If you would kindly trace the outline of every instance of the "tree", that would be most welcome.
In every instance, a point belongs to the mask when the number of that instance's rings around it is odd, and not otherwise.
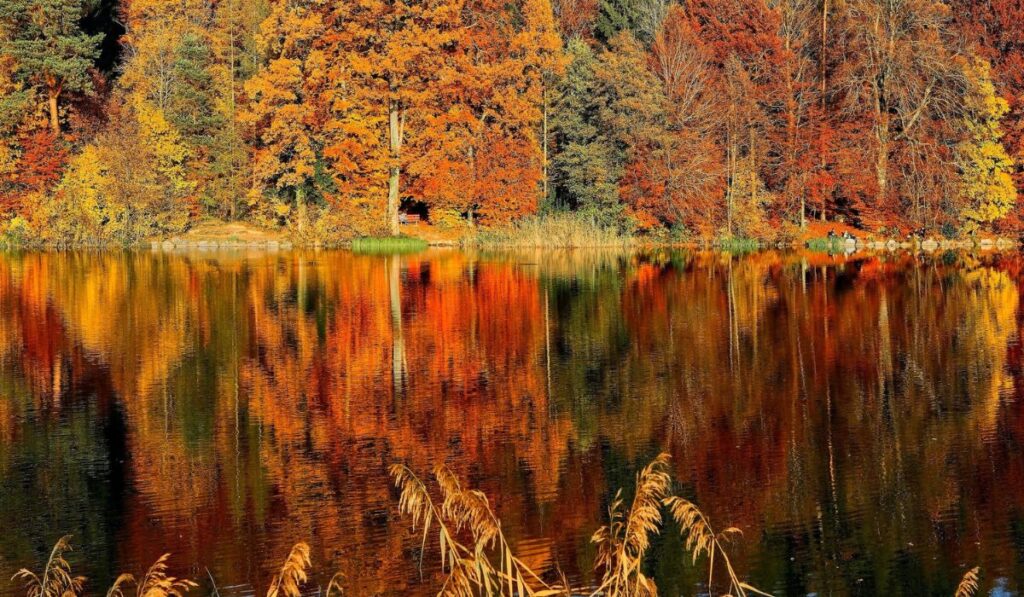
[[[552,5],[553,13],[560,32],[565,40],[570,40],[574,38],[587,38],[592,37],[598,12],[598,0],[553,0]]]
[[[413,157],[407,152],[433,115],[436,86],[440,84],[439,75],[445,68],[444,61],[456,40],[462,1],[354,0],[350,2],[331,3],[327,18],[328,29],[317,45],[325,56],[324,105],[328,138],[324,153],[332,161],[343,188],[350,188],[346,180],[368,178],[375,180],[382,176],[386,181],[386,223],[392,236],[400,233],[398,214],[403,194],[402,174]]]
[[[779,3],[779,36],[782,42],[781,83],[779,90],[782,109],[773,117],[778,121],[773,124],[775,135],[772,140],[779,145],[779,163],[775,175],[777,188],[782,191],[787,203],[786,210],[797,214],[795,219],[803,229],[806,225],[808,208],[809,188],[815,175],[821,176],[821,155],[815,155],[815,144],[820,148],[825,114],[821,107],[822,94],[813,80],[817,71],[812,51],[820,41],[816,28],[820,1],[816,0],[784,0]],[[818,51],[823,52],[824,48],[819,46]]]
[[[719,86],[709,49],[700,38],[693,22],[682,7],[673,6],[669,10],[651,46],[649,63],[661,86],[666,107],[651,112],[658,118],[646,145],[628,167],[626,195],[635,213],[643,219],[644,215],[656,219],[648,224],[666,224],[704,233],[712,233],[722,214],[720,198],[722,193],[723,171],[722,147],[717,138],[723,108],[718,92]]]
[[[167,110],[168,117],[181,133],[193,144],[208,149],[216,132],[224,123],[222,116],[216,111],[217,96],[211,71],[213,56],[207,43],[197,34],[190,32],[185,34],[175,50],[175,57],[173,65],[175,84],[169,94]]]
[[[863,156],[861,161],[873,164],[876,200],[861,209],[873,212],[875,221],[889,221],[908,211],[917,224],[922,224],[926,198],[940,195],[901,184],[910,180],[894,176],[893,157],[914,157],[906,150],[927,149],[926,145],[936,134],[929,126],[941,126],[956,119],[962,76],[953,57],[958,52],[949,27],[950,14],[947,6],[934,0],[850,0],[841,14],[841,35],[853,60],[846,61],[835,75],[845,93],[844,104],[848,117],[870,125],[869,139],[872,156]],[[919,167],[939,168],[936,162],[916,160]],[[910,199],[910,206],[901,206],[898,201],[900,194]]]
[[[547,105],[547,86],[560,66],[558,57],[560,46],[548,0],[521,0],[511,3],[500,0],[467,0],[462,11],[457,41],[451,56],[454,84],[441,86],[436,113],[445,115],[436,121],[431,131],[444,126],[454,133],[454,142],[446,147],[434,145],[435,151],[421,153],[417,169],[421,177],[430,178],[430,159],[440,154],[467,176],[468,186],[452,185],[447,197],[427,200],[464,213],[472,224],[477,215],[492,223],[535,212],[546,179],[546,140],[544,130]]]
[[[307,193],[316,173],[317,154],[313,130],[314,104],[307,95],[308,62],[316,59],[312,49],[314,43],[323,33],[322,16],[306,3],[294,0],[275,0],[270,14],[261,27],[261,35],[269,61],[244,87],[251,101],[238,117],[248,129],[253,142],[252,168],[256,185],[252,190],[251,203],[257,203],[266,190],[282,192],[298,211],[299,227],[305,226]],[[290,208],[287,202],[277,202],[273,211],[279,217],[288,216]]]
[[[0,55],[10,56],[16,64],[15,77],[31,87],[39,89],[45,98],[50,127],[56,136],[61,136],[60,103],[63,93],[90,92],[92,83],[88,72],[98,55],[98,48],[102,35],[87,35],[81,30],[79,22],[85,12],[86,0],[0,0],[0,27],[8,34],[0,40]]]
[[[608,44],[619,32],[627,31],[643,43],[650,43],[667,13],[670,4],[669,0],[598,0],[597,15],[595,29],[600,38]]]
[[[1003,133],[1000,122],[1010,110],[1008,102],[997,95],[991,77],[989,64],[980,58],[965,62],[964,68],[968,89],[964,97],[965,118],[963,123],[969,136],[958,145],[957,151],[962,180],[962,195],[967,204],[963,209],[963,215],[971,229],[994,221],[1005,216],[1015,206],[1017,194],[1012,177],[1014,163],[1002,143]]]
[[[725,231],[729,236],[742,231],[734,228],[736,216],[743,216],[749,229],[753,223],[748,216],[755,215],[754,221],[760,219],[763,204],[774,199],[767,194],[765,182],[771,166],[770,149],[763,141],[774,135],[771,113],[778,101],[781,65],[788,59],[778,34],[780,30],[780,14],[763,0],[696,0],[690,7],[690,13],[700,37],[707,46],[724,101],[722,125],[718,132],[725,150],[726,194]]]

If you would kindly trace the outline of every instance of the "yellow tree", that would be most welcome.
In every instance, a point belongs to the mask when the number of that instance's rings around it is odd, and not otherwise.
[[[1003,134],[1000,121],[1009,111],[1009,103],[997,94],[991,76],[989,63],[981,58],[965,62],[964,73],[968,89],[964,99],[964,123],[968,136],[957,146],[958,160],[961,171],[962,196],[966,204],[961,213],[972,231],[981,225],[992,222],[1007,215],[1016,204],[1017,192],[1013,181],[1014,163],[1002,142]]]

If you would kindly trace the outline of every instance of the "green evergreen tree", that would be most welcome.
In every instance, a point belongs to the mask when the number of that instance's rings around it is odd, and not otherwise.
[[[208,149],[212,143],[215,132],[224,125],[224,118],[215,110],[217,96],[211,71],[213,56],[207,44],[197,35],[190,33],[185,35],[176,50],[173,68],[175,84],[172,89],[167,112],[170,119],[189,143],[200,148]]]
[[[581,39],[570,40],[567,50],[572,59],[558,87],[551,123],[558,143],[552,164],[557,203],[590,215],[605,224],[615,223],[621,215],[622,209],[618,192],[618,182],[623,172],[624,154],[616,145],[602,119],[602,105],[608,98],[603,96],[596,74],[597,58],[591,48]]]
[[[98,55],[102,34],[88,35],[81,30],[80,22],[85,13],[86,5],[84,0],[0,0],[0,29],[9,33],[0,39],[0,54],[11,56],[16,63],[15,78],[41,93],[45,98],[51,127],[55,134],[60,134],[59,104],[64,93],[89,92],[92,87],[89,71]]]
[[[607,42],[614,38],[617,34],[623,31],[634,31],[638,18],[638,0],[599,0],[597,21],[595,25],[595,31],[600,39]]]
[[[589,215],[602,224],[629,228],[619,190],[626,166],[635,153],[652,144],[665,130],[664,108],[666,101],[660,85],[647,65],[644,49],[627,31],[614,37],[609,48],[597,54],[581,39],[571,41],[567,49],[572,59],[559,86],[552,123],[557,136],[557,151],[553,161],[554,176],[559,203]]]
[[[595,30],[599,39],[607,44],[611,42],[617,35],[623,32],[629,32],[638,40],[647,45],[652,42],[666,15],[670,4],[670,0],[598,0],[598,11],[595,26]]]

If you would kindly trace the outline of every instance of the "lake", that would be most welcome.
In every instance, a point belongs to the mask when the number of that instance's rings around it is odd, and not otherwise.
[[[966,569],[981,565],[984,586],[1020,590],[1024,573],[1024,352],[1022,346],[1024,259],[1018,254],[853,255],[765,252],[743,255],[690,251],[565,251],[471,252],[438,249],[412,255],[360,255],[345,251],[203,252],[95,251],[3,254],[0,266],[0,594],[24,594],[8,577],[21,567],[40,568],[57,537],[72,534],[71,564],[101,596],[118,572],[140,573],[166,551],[174,574],[197,579],[205,596],[213,578],[223,596],[263,591],[293,543],[307,540],[313,549],[312,591],[342,569],[352,595],[432,595],[438,590],[436,546],[428,549],[421,578],[418,535],[400,514],[387,467],[404,462],[424,478],[442,462],[489,496],[518,555],[538,571],[562,570],[577,586],[595,583],[591,539],[618,487],[630,494],[638,470],[663,450],[670,453],[674,492],[696,502],[716,525],[745,531],[730,549],[741,577],[776,595],[950,595]],[[684,556],[677,528],[670,524],[654,542],[647,564],[663,595],[693,595],[703,590],[707,567]]]

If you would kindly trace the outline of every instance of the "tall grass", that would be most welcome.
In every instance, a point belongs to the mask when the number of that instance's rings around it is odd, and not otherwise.
[[[481,230],[474,238],[468,239],[470,243],[484,246],[509,247],[580,248],[595,247],[625,247],[633,245],[635,241],[632,236],[620,233],[615,227],[606,227],[587,217],[571,213],[556,213],[542,216],[526,217],[504,226]]]
[[[395,237],[367,237],[352,239],[351,249],[356,253],[375,254],[413,253],[427,249],[429,245],[427,241],[418,238],[406,236],[399,236]]]
[[[388,470],[400,494],[398,510],[411,519],[414,528],[421,529],[420,567],[431,538],[435,538],[444,580],[438,597],[566,597],[586,595],[593,597],[654,597],[659,593],[655,581],[643,573],[643,565],[653,537],[661,532],[665,510],[679,526],[684,539],[684,548],[695,564],[703,558],[708,562],[706,593],[714,596],[715,571],[724,569],[728,596],[745,597],[751,594],[771,596],[740,579],[724,546],[742,534],[735,526],[716,532],[703,512],[692,502],[670,494],[669,455],[662,453],[637,474],[635,494],[627,507],[620,489],[609,506],[607,523],[594,533],[591,540],[597,547],[596,569],[600,574],[600,584],[595,588],[571,588],[562,574],[560,582],[548,583],[514,554],[485,493],[467,488],[447,466],[437,466],[432,473],[436,487],[433,491],[405,465],[395,464]],[[12,578],[25,581],[26,597],[80,597],[86,578],[74,576],[64,555],[72,549],[68,537],[62,537],[54,546],[41,574],[22,568]],[[127,588],[134,583],[136,597],[182,597],[198,584],[167,575],[168,554],[162,555],[138,582],[131,574],[121,574],[106,593],[107,597],[128,597]],[[268,587],[265,597],[300,597],[311,567],[310,546],[301,542],[294,545]],[[953,597],[974,597],[979,589],[980,568],[974,567],[964,575]],[[325,597],[344,597],[343,575],[336,572],[327,585]]]
[[[86,579],[80,576],[72,576],[71,567],[63,555],[71,550],[70,537],[66,536],[57,541],[42,572],[38,574],[22,568],[11,579],[25,581],[26,597],[76,597],[81,596]],[[181,597],[199,585],[195,581],[173,577],[167,573],[170,554],[162,554],[141,578],[128,573],[120,573],[106,593],[106,597],[128,597],[133,594],[128,587],[135,585],[134,597]],[[266,597],[300,597],[302,586],[306,583],[311,565],[309,545],[301,542],[294,545],[267,590]],[[331,579],[326,591],[326,597],[343,597],[342,574],[337,573]]]
[[[716,534],[701,511],[691,502],[670,495],[669,455],[661,454],[637,474],[635,495],[627,508],[620,489],[610,505],[607,524],[596,531],[591,539],[598,551],[595,568],[602,573],[600,585],[593,589],[569,588],[567,583],[549,585],[514,555],[484,494],[476,490],[467,490],[447,467],[436,467],[434,474],[442,500],[439,506],[424,483],[405,465],[394,465],[390,470],[400,494],[399,511],[411,517],[414,528],[422,528],[421,559],[429,538],[436,536],[442,571],[447,575],[439,595],[461,597],[484,594],[504,597],[589,594],[593,597],[654,597],[659,593],[655,581],[643,573],[643,563],[653,536],[659,534],[663,520],[663,509],[667,508],[687,538],[686,547],[695,562],[704,555],[709,559],[708,591],[713,587],[716,560],[723,560],[729,581],[729,594],[739,597],[752,593],[768,595],[739,579],[722,544],[740,531],[734,528]]]
[[[634,595],[640,597],[657,595],[657,588],[653,580],[643,574],[642,567],[644,557],[650,546],[650,537],[657,533],[662,522],[661,505],[667,495],[671,480],[668,470],[668,455],[661,454],[638,474],[635,494],[629,509],[625,511],[621,488],[617,493],[609,508],[607,524],[596,531],[591,540],[598,548],[596,567],[604,571],[601,584],[595,592],[613,597]]]
[[[719,250],[734,253],[748,253],[757,251],[761,249],[761,242],[757,239],[737,237],[725,237],[717,240],[714,244]]]
[[[708,577],[707,590],[711,591],[714,585],[716,558],[724,563],[729,582],[728,594],[737,597],[744,597],[749,593],[764,595],[768,594],[739,579],[722,544],[741,532],[734,526],[716,534],[705,516],[696,505],[682,498],[670,495],[669,454],[661,453],[637,475],[635,495],[629,510],[624,510],[620,489],[609,509],[609,523],[594,534],[592,541],[598,545],[597,568],[603,571],[602,581],[596,592],[611,597],[644,597],[657,595],[657,588],[653,580],[645,576],[642,571],[643,560],[650,545],[650,537],[659,533],[662,521],[662,508],[667,508],[686,539],[684,545],[695,564],[702,556],[708,559]]]
[[[64,536],[57,541],[51,550],[50,555],[41,573],[37,574],[27,569],[23,568],[14,574],[11,580],[21,580],[25,582],[26,592],[26,597],[73,597],[81,593],[85,578],[72,576],[70,564],[63,558],[64,554],[72,550],[70,543],[70,536]]]
[[[278,573],[274,576],[265,597],[301,597],[301,587],[307,580],[307,571],[311,565],[309,545],[303,542],[294,545]]]

